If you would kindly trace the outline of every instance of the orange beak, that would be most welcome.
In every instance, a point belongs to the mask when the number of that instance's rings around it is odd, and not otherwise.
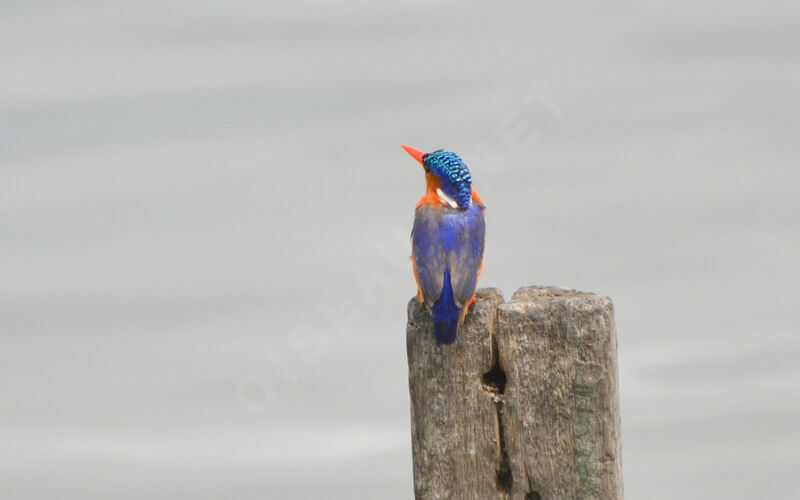
[[[423,162],[422,158],[425,154],[425,153],[410,146],[404,145],[402,145],[402,148],[409,154],[414,158],[421,164],[424,165]]]

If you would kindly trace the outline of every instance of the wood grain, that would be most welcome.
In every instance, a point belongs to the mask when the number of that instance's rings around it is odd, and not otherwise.
[[[407,337],[415,493],[417,498],[622,499],[620,419],[614,317],[611,299],[597,295],[555,288],[529,287],[518,290],[507,304],[498,289],[482,289],[454,345],[438,345],[433,337],[431,315],[414,300],[409,303]]]

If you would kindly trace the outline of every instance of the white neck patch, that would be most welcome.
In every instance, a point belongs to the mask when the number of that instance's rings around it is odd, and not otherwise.
[[[439,188],[437,188],[436,193],[438,197],[441,202],[448,205],[453,208],[458,208],[458,203],[454,199],[450,197]]]

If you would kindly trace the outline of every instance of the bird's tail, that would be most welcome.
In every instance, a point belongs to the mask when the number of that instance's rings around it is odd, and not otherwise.
[[[432,311],[434,326],[434,332],[437,342],[447,344],[453,343],[456,339],[461,309],[455,303],[450,277],[450,273],[449,268],[445,268],[444,279],[442,292],[440,298],[433,304]]]

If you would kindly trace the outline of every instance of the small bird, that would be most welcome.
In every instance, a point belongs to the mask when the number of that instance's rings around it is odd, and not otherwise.
[[[471,175],[467,166],[455,153],[439,150],[427,154],[405,144],[402,148],[424,167],[427,190],[415,207],[415,216],[412,234],[412,253],[411,258],[418,287],[417,297],[420,303],[431,310],[434,323],[434,332],[437,342],[447,344],[453,343],[470,307],[475,301],[475,291],[483,266],[485,231],[484,211],[485,207],[477,192],[471,187]]]

